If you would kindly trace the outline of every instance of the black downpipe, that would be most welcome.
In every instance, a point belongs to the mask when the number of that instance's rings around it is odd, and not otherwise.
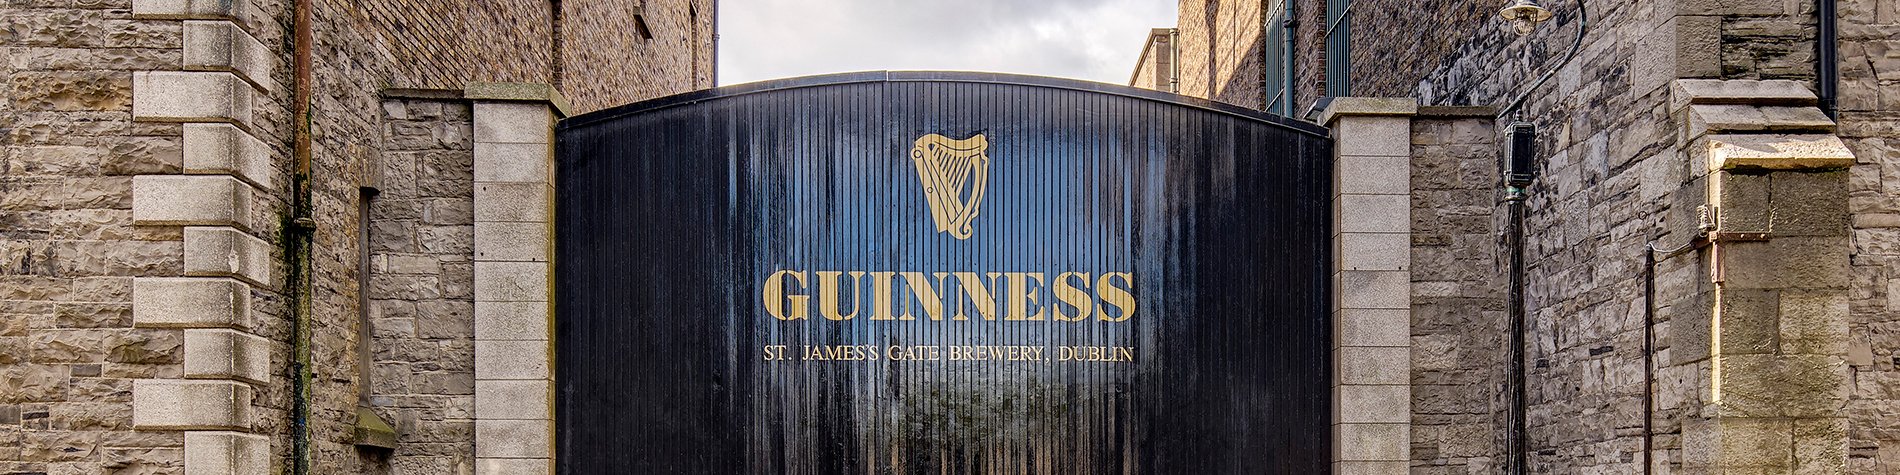
[[[1282,116],[1291,117],[1296,97],[1294,93],[1294,77],[1296,65],[1294,59],[1296,45],[1297,13],[1297,0],[1283,0],[1283,17],[1282,26],[1283,30],[1282,67],[1282,87],[1280,104]]]
[[[1506,246],[1508,254],[1508,280],[1507,305],[1510,316],[1510,329],[1512,400],[1510,415],[1512,426],[1510,445],[1512,454],[1511,473],[1517,475],[1527,473],[1527,410],[1528,406],[1526,368],[1526,317],[1524,291],[1525,272],[1524,253],[1524,236],[1525,192],[1520,186],[1508,186],[1505,200],[1508,209],[1509,221]]]
[[[1644,387],[1643,406],[1642,473],[1647,475],[1653,473],[1654,436],[1654,425],[1655,337],[1656,277],[1655,268],[1657,264],[1653,243],[1644,247],[1644,338],[1643,343]]]
[[[1838,70],[1837,6],[1835,0],[1816,0],[1817,16],[1816,64],[1817,76],[1817,90],[1821,109],[1831,119],[1837,118]]]

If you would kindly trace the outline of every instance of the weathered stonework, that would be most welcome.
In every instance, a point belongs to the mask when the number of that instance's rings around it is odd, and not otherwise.
[[[0,100],[0,253],[10,265],[0,267],[0,473],[277,473],[293,462],[293,344],[285,229],[293,187],[291,1],[107,0],[78,2],[14,2],[0,7],[0,82],[8,91]],[[712,85],[713,1],[671,0],[632,5],[579,2],[378,2],[310,2],[313,25],[311,99],[314,248],[308,265],[311,309],[310,465],[322,473],[474,473],[474,137],[469,100],[385,101],[384,91],[397,88],[463,89],[469,82],[504,80],[549,84],[575,98],[579,112]],[[359,403],[393,424],[401,439],[393,451],[353,448]],[[514,308],[485,310],[499,328],[528,335]],[[497,181],[549,180],[544,169],[495,168]],[[534,227],[506,224],[485,231],[499,242],[534,234]],[[636,11],[655,36],[627,54]],[[358,232],[371,233],[369,281],[359,274]],[[360,378],[357,348],[368,330],[374,371]],[[380,190],[367,224],[356,219],[364,186]],[[533,150],[511,145],[494,148],[484,160],[503,161]],[[496,258],[521,259],[521,248],[495,248]],[[554,38],[555,5],[563,5],[560,39]],[[360,309],[370,312],[370,327],[357,326]]]
[[[1411,471],[1421,474],[1503,471],[1508,458],[1503,335],[1501,302],[1475,289],[1502,288],[1504,210],[1496,194],[1499,147],[1477,150],[1513,118],[1538,124],[1538,179],[1528,190],[1527,247],[1530,326],[1530,472],[1632,473],[1648,460],[1658,472],[1724,464],[1883,474],[1897,456],[1893,351],[1894,267],[1900,225],[1888,163],[1900,158],[1892,144],[1900,127],[1894,94],[1895,30],[1900,11],[1891,1],[1847,0],[1838,3],[1840,94],[1836,119],[1816,107],[1814,2],[1589,1],[1590,24],[1575,60],[1558,65],[1579,26],[1576,2],[1544,2],[1557,15],[1527,36],[1516,35],[1495,13],[1500,3],[1352,1],[1352,91],[1357,96],[1417,97],[1423,106],[1493,106],[1507,103],[1549,68],[1559,67],[1513,117],[1473,118],[1464,131],[1434,125],[1414,138],[1413,178],[1450,187],[1414,197],[1414,345],[1414,415]],[[1191,51],[1229,51],[1242,60],[1276,48],[1218,28],[1252,28],[1218,13],[1250,8],[1257,2],[1182,1],[1182,71],[1240,70]],[[1326,2],[1297,2],[1296,86],[1300,104],[1323,84],[1324,47],[1317,43]],[[1767,243],[1731,242],[1722,257],[1706,249],[1664,257],[1654,268],[1655,299],[1645,309],[1644,248],[1670,249],[1693,242],[1703,225],[1740,232],[1773,228],[1786,233],[1799,222],[1800,235],[1769,234]],[[1788,412],[1784,423],[1724,419],[1769,409]],[[1788,379],[1792,388],[1750,387],[1736,372],[1753,378]],[[1255,97],[1230,98],[1204,86],[1190,94],[1251,106]],[[1653,325],[1654,367],[1645,368],[1646,316]],[[1773,272],[1801,272],[1801,279],[1748,279]],[[1455,174],[1444,168],[1448,156],[1469,157]],[[1776,437],[1707,437],[1749,431]],[[1809,263],[1791,268],[1755,265],[1763,262]],[[1848,441],[1844,456],[1835,441],[1844,429]],[[1655,452],[1644,453],[1646,426]],[[1727,386],[1719,403],[1710,393]],[[1845,306],[1845,337],[1838,325]]]
[[[384,152],[380,161],[383,185],[371,204],[370,247],[371,277],[367,287],[374,366],[368,386],[370,407],[397,430],[398,442],[388,462],[393,471],[433,473],[474,473],[474,362],[473,320],[479,312],[473,299],[473,181],[471,105],[465,102],[393,97],[382,102]]]

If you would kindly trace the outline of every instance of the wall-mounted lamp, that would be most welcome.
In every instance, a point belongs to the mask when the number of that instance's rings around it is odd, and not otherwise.
[[[1499,15],[1506,20],[1511,22],[1514,29],[1519,35],[1527,35],[1534,31],[1536,25],[1549,19],[1554,15],[1551,11],[1545,8],[1536,0],[1512,0],[1509,5],[1499,10]]]

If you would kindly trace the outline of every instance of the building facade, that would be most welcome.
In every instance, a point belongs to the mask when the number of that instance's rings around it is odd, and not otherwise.
[[[714,0],[586,1],[302,1],[87,0],[12,2],[0,7],[1,131],[5,138],[0,177],[0,351],[0,473],[546,473],[551,459],[546,213],[552,123],[560,116],[701,88],[714,84]]]
[[[1330,1],[1183,1],[1178,28],[1153,35],[1130,83],[1141,88],[1179,83],[1178,92],[1332,124],[1337,137],[1404,125],[1410,139],[1394,153],[1337,152],[1341,215],[1356,207],[1350,181],[1390,171],[1369,165],[1384,157],[1409,172],[1405,183],[1408,253],[1395,261],[1407,285],[1382,288],[1342,276],[1337,300],[1382,290],[1405,293],[1398,318],[1410,334],[1384,342],[1386,364],[1409,365],[1410,373],[1378,397],[1410,411],[1363,417],[1359,389],[1338,389],[1334,432],[1338,473],[1500,473],[1519,463],[1532,473],[1891,473],[1900,470],[1894,328],[1900,309],[1893,298],[1895,235],[1894,141],[1900,134],[1895,34],[1900,4],[1872,0],[1707,2],[1543,1],[1556,17],[1521,36],[1496,11],[1507,2]],[[1534,180],[1507,181],[1513,122],[1534,124]],[[1524,310],[1522,360],[1511,352],[1513,307]],[[1339,312],[1336,339],[1350,339],[1359,316]],[[1523,256],[1522,284],[1510,281],[1513,254]],[[1512,220],[1513,201],[1524,204],[1521,227]],[[1523,404],[1512,371],[1522,363]],[[1169,68],[1156,67],[1154,57],[1176,60]]]

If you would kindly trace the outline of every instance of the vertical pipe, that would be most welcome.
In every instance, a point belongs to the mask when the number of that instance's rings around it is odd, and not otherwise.
[[[1817,89],[1820,105],[1824,113],[1830,118],[1837,118],[1838,59],[1837,30],[1837,6],[1835,0],[1816,0],[1817,16],[1816,65],[1817,73]]]
[[[294,1],[293,14],[294,94],[291,117],[294,125],[293,154],[296,162],[292,203],[292,218],[286,229],[290,271],[286,288],[291,294],[293,321],[291,336],[294,353],[292,364],[293,399],[292,420],[293,459],[291,473],[301,475],[310,473],[311,458],[309,421],[312,373],[310,368],[311,356],[311,247],[314,228],[312,219],[310,102],[312,83],[311,49],[313,38],[311,0]]]
[[[1510,317],[1511,381],[1511,390],[1512,403],[1510,408],[1511,432],[1511,474],[1520,475],[1527,473],[1527,403],[1525,334],[1526,306],[1524,295],[1525,266],[1524,259],[1524,201],[1526,197],[1523,189],[1516,186],[1509,186],[1507,192],[1506,201],[1509,219],[1507,234],[1508,285],[1507,304]]]
[[[1180,63],[1179,58],[1179,28],[1172,28],[1170,32],[1168,53],[1168,57],[1170,65],[1169,70],[1169,93],[1180,94],[1179,81],[1179,67]]]
[[[1297,9],[1297,0],[1283,0],[1284,9],[1282,25],[1283,31],[1283,65],[1281,100],[1280,105],[1281,109],[1280,114],[1285,117],[1290,117],[1296,97],[1294,93],[1294,75],[1295,71],[1294,54],[1296,43],[1295,33],[1297,25],[1296,13]]]
[[[1644,247],[1644,332],[1643,361],[1644,365],[1643,428],[1643,464],[1642,473],[1649,474],[1653,471],[1654,431],[1653,427],[1655,366],[1654,362],[1655,344],[1654,330],[1655,324],[1656,275],[1655,270],[1656,262],[1655,251],[1652,243]]]
[[[565,72],[564,57],[564,14],[561,0],[550,0],[549,3],[551,16],[550,21],[550,43],[551,51],[550,80],[553,91],[559,92],[563,88]],[[694,51],[697,51],[697,37],[690,40],[694,42]],[[697,57],[695,54],[693,68],[698,68]],[[696,23],[692,31],[698,31]]]

